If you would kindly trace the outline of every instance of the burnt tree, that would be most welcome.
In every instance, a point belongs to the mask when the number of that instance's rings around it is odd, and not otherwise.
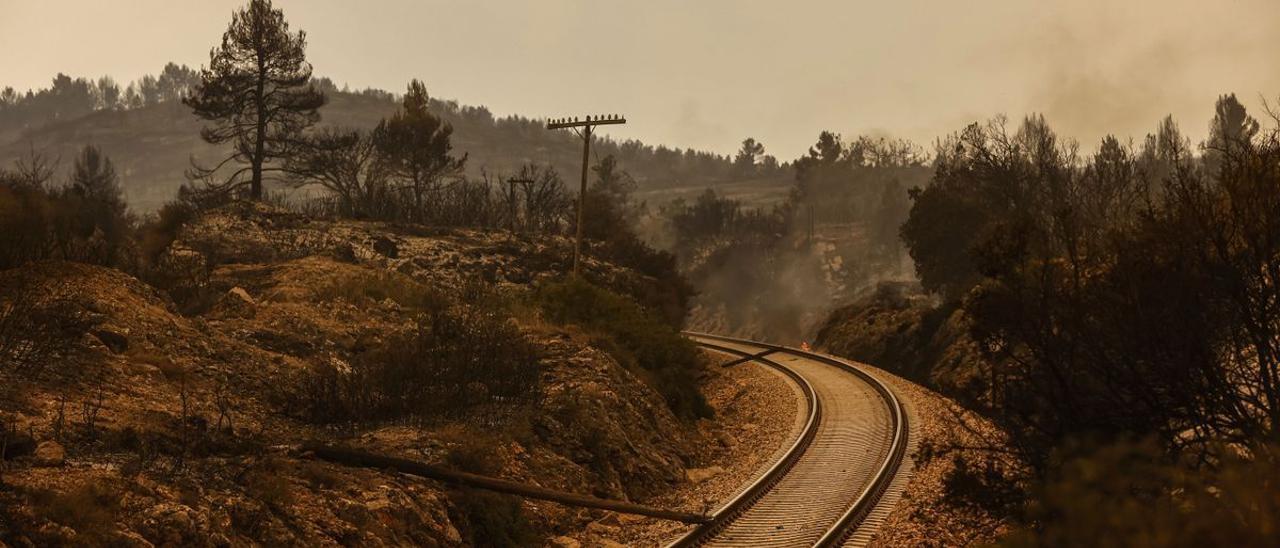
[[[197,116],[213,123],[201,130],[202,139],[212,144],[232,143],[231,154],[215,165],[207,167],[194,163],[188,175],[207,184],[209,190],[222,194],[235,192],[248,185],[250,198],[262,199],[264,173],[282,170],[272,162],[290,156],[298,146],[300,133],[320,120],[317,109],[325,103],[325,96],[311,83],[312,67],[305,59],[306,32],[291,33],[281,10],[273,8],[270,0],[252,0],[248,5],[235,13],[220,45],[211,51],[210,65],[202,70],[194,92],[183,100]],[[242,166],[227,175],[217,175],[228,163]]]

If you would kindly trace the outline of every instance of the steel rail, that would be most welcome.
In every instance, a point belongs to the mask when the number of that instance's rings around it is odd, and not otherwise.
[[[796,356],[832,366],[854,375],[871,387],[885,403],[890,420],[891,444],[870,481],[840,516],[813,545],[821,547],[838,546],[854,534],[877,505],[893,481],[906,456],[909,426],[905,408],[893,390],[873,375],[847,362],[825,355],[785,346],[703,333],[685,332],[689,337],[702,346],[746,357],[752,353],[707,342],[709,340],[748,346]],[[720,510],[711,515],[711,521],[698,527],[668,546],[696,546],[709,542],[777,484],[803,456],[817,430],[818,415],[811,415],[811,420],[800,438],[810,438],[797,453],[798,442],[761,479],[754,482]],[[813,390],[808,380],[795,371],[775,361],[758,358],[756,360],[789,373],[793,379],[799,378],[809,390]],[[813,409],[820,409],[821,403],[813,391]]]
[[[799,386],[806,399],[808,415],[800,434],[783,455],[768,469],[733,498],[710,515],[711,520],[697,527],[669,544],[667,548],[678,548],[701,545],[718,533],[765,494],[778,482],[803,454],[815,437],[821,416],[821,408],[816,392],[805,378],[790,368],[761,356],[751,354],[735,349],[701,341],[694,341],[703,347],[762,363],[783,373]]]

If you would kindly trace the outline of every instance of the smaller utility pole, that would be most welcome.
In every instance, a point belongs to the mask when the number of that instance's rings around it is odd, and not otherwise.
[[[807,241],[811,246],[814,236],[816,222],[815,219],[815,206],[811,202],[808,206],[808,236]]]
[[[528,186],[535,182],[531,179],[513,177],[506,180],[509,185],[509,194],[510,216],[509,224],[510,230],[513,235],[516,233],[516,221],[517,211],[515,189],[516,184],[524,184],[526,189],[526,194],[528,194]]]
[[[625,117],[618,115],[598,115],[586,117],[582,122],[576,117],[572,119],[566,118],[549,120],[546,127],[550,130],[569,128],[582,137],[584,142],[582,172],[580,190],[578,201],[577,221],[574,254],[573,273],[575,277],[580,276],[585,202],[589,164],[589,154],[591,137],[593,128],[598,125],[626,124]],[[582,128],[581,132],[576,128]]]

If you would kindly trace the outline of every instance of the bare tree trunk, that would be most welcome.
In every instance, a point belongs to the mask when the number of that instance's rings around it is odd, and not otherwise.
[[[266,71],[264,53],[259,51],[258,60],[258,78],[256,90],[256,139],[253,158],[251,158],[252,174],[250,191],[251,199],[261,201],[263,194],[263,186],[262,182],[265,147],[267,116],[265,112],[265,89]]]

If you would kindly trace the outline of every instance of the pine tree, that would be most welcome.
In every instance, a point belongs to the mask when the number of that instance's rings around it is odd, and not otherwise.
[[[757,169],[757,157],[763,155],[765,151],[763,144],[758,142],[753,138],[749,137],[742,142],[742,147],[737,153],[734,159],[734,168],[738,176],[743,177],[755,176]]]
[[[1238,100],[1234,93],[1220,96],[1215,105],[1215,116],[1210,125],[1209,139],[1204,144],[1204,161],[1209,172],[1219,177],[1223,176],[1220,170],[1231,165],[1230,160],[1234,157],[1240,157],[1244,151],[1248,149],[1260,129],[1259,123],[1247,113],[1246,109]]]
[[[87,240],[98,234],[100,245],[85,251],[88,255],[81,258],[101,264],[113,264],[117,259],[129,228],[130,220],[114,166],[110,159],[95,146],[86,144],[73,165],[70,183],[67,191],[77,203],[77,214],[73,220],[77,236]]]
[[[409,200],[411,220],[426,221],[428,201],[439,189],[444,178],[460,175],[465,165],[466,155],[456,158],[451,155],[452,126],[428,110],[430,100],[424,84],[416,79],[410,82],[400,110],[380,123],[374,131],[374,140],[390,171]]]
[[[86,145],[76,159],[71,176],[71,186],[72,192],[79,196],[89,199],[113,199],[119,197],[120,191],[114,166],[109,157],[103,154],[100,149],[93,145]]]
[[[1215,115],[1210,128],[1210,148],[1225,150],[1231,146],[1247,143],[1252,140],[1259,131],[1259,123],[1248,114],[1246,108],[1239,102],[1234,93],[1220,96],[1215,105]]]
[[[121,95],[121,91],[119,86],[110,76],[104,76],[99,79],[97,84],[99,108],[106,110],[115,110],[120,105]]]
[[[235,13],[219,47],[213,48],[209,67],[203,68],[194,92],[184,100],[197,116],[214,123],[201,131],[202,139],[212,144],[233,143],[232,154],[211,168],[194,165],[188,176],[205,181],[214,191],[231,192],[248,185],[251,199],[262,199],[264,173],[281,170],[272,163],[287,157],[296,149],[299,135],[319,120],[317,109],[325,103],[325,96],[311,84],[312,66],[305,61],[306,32],[291,33],[281,10],[273,8],[270,0],[251,0],[249,5]],[[242,166],[227,176],[215,179],[217,170],[231,161]]]
[[[201,77],[198,73],[187,66],[169,62],[165,66],[155,82],[159,92],[160,101],[165,102],[181,100],[199,83]]]

